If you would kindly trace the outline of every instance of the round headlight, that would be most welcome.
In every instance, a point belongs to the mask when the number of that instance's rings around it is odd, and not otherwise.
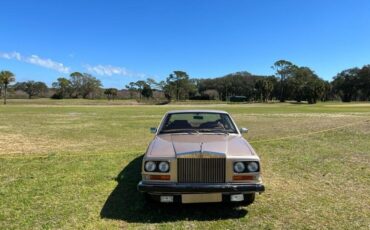
[[[234,172],[239,173],[243,172],[245,170],[245,166],[243,162],[238,162],[234,164]]]
[[[169,166],[168,162],[160,162],[160,163],[158,167],[161,172],[167,172],[169,170]]]
[[[247,167],[249,172],[254,172],[258,171],[258,164],[255,162],[249,162]]]
[[[155,170],[156,168],[156,163],[152,161],[147,161],[145,164],[145,170],[151,172]]]

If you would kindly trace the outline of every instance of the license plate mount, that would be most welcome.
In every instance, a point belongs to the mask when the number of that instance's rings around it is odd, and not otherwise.
[[[209,193],[207,194],[183,194],[181,195],[182,201],[182,203],[204,203],[217,202],[221,202],[222,200],[222,194],[220,193]]]

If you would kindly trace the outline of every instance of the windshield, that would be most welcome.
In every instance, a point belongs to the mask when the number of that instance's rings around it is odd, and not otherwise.
[[[178,113],[168,114],[164,121],[164,123],[160,132],[161,133],[181,133],[185,132],[190,133],[237,133],[236,129],[228,114],[219,113],[203,112],[185,112],[183,113]]]

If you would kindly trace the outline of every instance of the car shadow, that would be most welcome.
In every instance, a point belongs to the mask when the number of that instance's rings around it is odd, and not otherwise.
[[[144,223],[157,223],[182,220],[195,220],[199,221],[225,219],[241,218],[247,215],[248,210],[223,204],[213,204],[163,205],[159,203],[147,203],[144,198],[143,194],[137,191],[136,187],[141,178],[140,172],[141,170],[141,164],[143,156],[140,156],[131,161],[118,175],[116,178],[117,184],[116,188],[110,194],[102,208],[100,214],[101,218],[117,220],[122,220],[127,222]]]

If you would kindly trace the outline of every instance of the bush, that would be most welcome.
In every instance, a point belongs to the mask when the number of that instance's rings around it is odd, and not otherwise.
[[[244,96],[231,96],[230,98],[229,96],[229,101],[232,102],[246,102],[247,100],[248,99]]]
[[[210,100],[210,96],[206,94],[202,94],[204,95],[198,95],[188,98],[191,100]]]
[[[63,99],[63,95],[58,93],[56,93],[52,95],[51,98],[52,99]]]

